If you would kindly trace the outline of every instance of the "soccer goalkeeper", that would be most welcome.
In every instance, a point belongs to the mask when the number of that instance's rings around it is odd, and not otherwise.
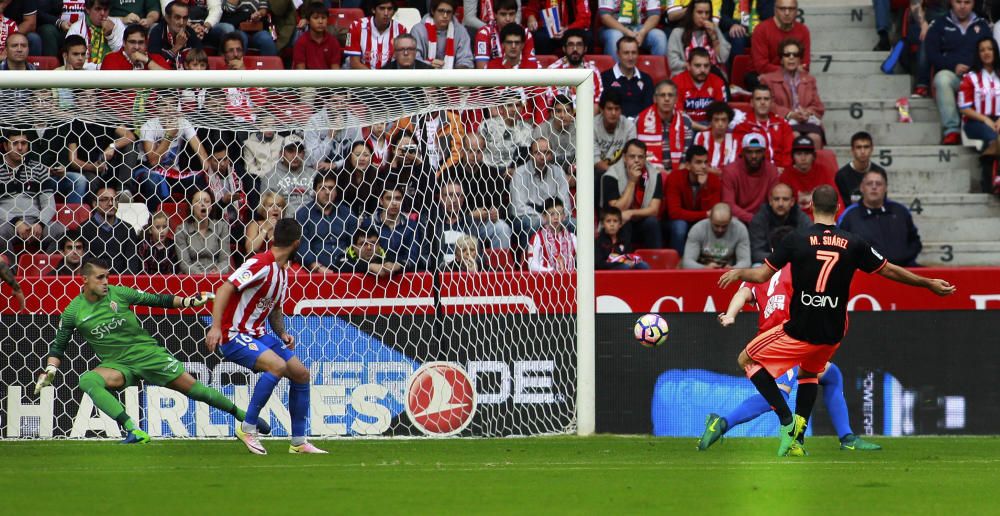
[[[231,414],[239,421],[244,421],[245,413],[221,393],[197,381],[183,369],[182,365],[143,329],[136,316],[128,307],[135,305],[172,308],[202,307],[212,296],[205,293],[189,297],[180,297],[167,294],[148,294],[125,287],[108,285],[109,264],[101,259],[88,259],[81,268],[84,281],[83,291],[73,300],[62,314],[56,338],[50,348],[45,368],[38,378],[34,391],[36,395],[52,383],[63,358],[71,334],[75,328],[92,348],[100,360],[98,367],[81,375],[79,379],[79,387],[89,395],[98,409],[117,421],[128,432],[123,444],[148,443],[151,438],[129,417],[113,391],[134,385],[141,379],[150,384],[167,387]],[[271,431],[265,420],[258,420],[257,430],[265,435]]]

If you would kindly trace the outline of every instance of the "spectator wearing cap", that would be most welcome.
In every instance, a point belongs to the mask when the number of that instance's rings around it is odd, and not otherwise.
[[[725,269],[750,267],[751,260],[749,233],[742,222],[733,218],[731,208],[724,202],[713,206],[707,219],[700,220],[691,228],[686,242],[682,260],[682,269]]]
[[[838,226],[863,238],[884,255],[891,263],[902,266],[916,266],[916,259],[922,248],[921,240],[908,209],[901,204],[887,199],[887,175],[883,172],[873,170],[865,174],[861,184],[862,200],[845,210],[838,220]]]
[[[886,172],[881,166],[871,161],[871,157],[873,153],[873,138],[868,132],[860,131],[851,136],[851,149],[852,159],[835,174],[835,181],[840,197],[845,203],[845,208],[861,200],[860,185],[864,175],[871,170]]]
[[[646,159],[646,146],[636,138],[625,144],[622,158],[603,175],[601,185],[602,208],[612,207],[621,210],[623,223],[620,234],[623,240],[635,243],[641,241],[644,248],[663,248],[662,229],[659,218],[663,196],[663,184],[657,171]]]
[[[790,38],[783,41],[780,45],[782,69],[760,76],[760,83],[769,87],[772,95],[772,113],[787,120],[796,134],[809,136],[817,149],[823,148],[824,134],[821,120],[825,111],[825,107],[819,95],[816,80],[801,66],[803,47],[799,41]]]
[[[930,64],[936,71],[932,81],[936,92],[935,97],[941,120],[943,145],[957,145],[961,143],[960,127],[961,121],[956,100],[961,78],[970,68],[974,61],[978,42],[983,39],[991,37],[992,32],[987,21],[973,12],[974,0],[951,0],[951,9],[948,16],[938,19],[931,23],[924,40],[925,50]]]
[[[601,33],[601,39],[606,53],[618,61],[616,42],[625,36],[633,38],[652,55],[665,55],[667,51],[667,36],[661,29],[657,28],[661,19],[661,2],[657,0],[601,0],[599,6],[600,21],[603,26]]]
[[[746,119],[741,123],[737,125],[733,132],[735,138],[741,142],[746,134],[755,132],[764,136],[767,153],[767,159],[775,165],[780,173],[792,164],[791,153],[791,148],[794,138],[794,132],[788,122],[771,112],[772,104],[772,95],[770,89],[765,85],[759,84],[753,88],[751,100],[752,111],[746,114]]]
[[[751,259],[754,264],[760,264],[772,251],[769,241],[769,236],[774,229],[784,226],[788,226],[794,229],[802,229],[810,227],[812,223],[811,219],[801,211],[795,201],[792,188],[785,183],[778,183],[771,189],[767,203],[761,206],[754,216],[749,225],[749,230],[751,246]]]
[[[759,75],[781,70],[781,61],[779,45],[782,41],[788,38],[794,38],[801,42],[803,54],[801,66],[807,70],[810,63],[811,38],[809,29],[804,24],[797,21],[798,11],[798,0],[776,0],[774,6],[774,17],[760,23],[753,29],[751,40],[751,60],[753,68]]]
[[[287,200],[287,208],[290,213],[296,213],[299,208],[310,203],[313,199],[312,183],[317,170],[305,163],[305,148],[301,137],[293,134],[285,137],[282,150],[282,155],[276,164],[272,172],[262,179],[261,191],[271,191],[281,194]]]
[[[610,69],[601,74],[601,81],[606,90],[616,90],[622,97],[621,105],[622,111],[626,117],[633,118],[653,103],[653,92],[654,86],[649,75],[639,70],[636,65],[639,57],[639,43],[634,37],[626,36],[618,40],[617,44],[618,62]]]
[[[709,173],[708,159],[709,151],[700,145],[693,145],[685,152],[685,167],[668,176],[666,182],[666,215],[668,219],[670,236],[669,247],[677,251],[681,256],[684,252],[684,247],[688,232],[692,226],[707,217],[710,209],[721,201],[721,181],[717,175]]]
[[[693,142],[695,132],[691,118],[677,107],[678,97],[678,87],[673,81],[667,79],[662,81],[655,87],[654,104],[642,112],[636,120],[638,139],[646,145],[650,154],[649,161],[661,169],[674,170],[678,168],[686,150]]]
[[[746,224],[750,223],[754,214],[766,200],[769,192],[778,182],[778,173],[773,164],[765,159],[766,149],[765,137],[758,133],[749,133],[743,136],[741,143],[741,158],[723,168],[722,181],[722,201],[728,204],[737,218]]]
[[[815,188],[823,184],[828,184],[836,189],[835,172],[817,163],[815,148],[811,139],[800,135],[793,144],[793,166],[785,170],[781,177],[781,181],[792,188],[794,197],[799,208],[808,215],[812,217],[812,193]],[[840,199],[838,213],[843,210],[844,204]]]

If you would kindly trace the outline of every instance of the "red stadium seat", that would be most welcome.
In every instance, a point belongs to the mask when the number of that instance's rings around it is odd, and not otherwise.
[[[329,8],[328,27],[332,26],[345,29],[349,28],[351,24],[354,20],[364,18],[364,11],[359,8]]]
[[[18,273],[20,276],[31,277],[43,276],[56,267],[61,260],[61,254],[36,253],[36,254],[21,254],[18,261]]]
[[[651,269],[659,270],[666,269],[676,269],[680,261],[680,255],[673,249],[637,249],[634,253],[642,258],[649,265]]]
[[[750,102],[730,102],[729,105],[734,111],[738,110],[742,111],[747,114],[752,113],[752,106]]]
[[[742,55],[738,55],[733,58],[733,62],[732,69],[730,74],[731,84],[745,89],[746,87],[744,77],[747,72],[751,71],[752,67],[751,60],[749,55],[744,54]]]
[[[556,61],[559,57],[552,55],[537,55],[536,58],[541,68],[547,68]]]
[[[615,64],[614,59],[610,56],[603,54],[584,55],[584,61],[593,63],[601,73],[611,69]]]
[[[835,173],[839,168],[834,151],[827,149],[817,150],[817,163],[821,166]]]
[[[662,80],[671,78],[670,71],[664,56],[648,55],[640,55],[636,66],[642,72],[650,75],[653,85],[657,84]]]
[[[33,65],[39,70],[53,70],[60,65],[58,58],[49,56],[29,56],[28,62]]]
[[[247,69],[262,70],[283,70],[284,66],[280,57],[276,56],[244,56],[244,62]]]
[[[208,59],[209,69],[214,70],[222,70],[226,69],[225,59],[221,56],[209,56]]]
[[[513,253],[510,249],[499,249],[489,248],[483,250],[486,265],[491,269],[495,271],[514,271],[518,269]]]
[[[162,202],[159,209],[168,215],[168,226],[173,230],[182,225],[184,220],[188,215],[189,208],[187,203],[183,202]]]
[[[70,203],[66,204],[56,204],[56,220],[68,230],[72,230],[77,228],[82,224],[87,221],[90,215],[90,207],[84,204],[77,204]]]

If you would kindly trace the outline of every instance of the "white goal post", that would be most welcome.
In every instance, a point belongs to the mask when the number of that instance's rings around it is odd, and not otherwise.
[[[575,424],[572,428],[579,436],[595,433],[595,307],[594,272],[595,198],[600,193],[595,191],[593,142],[595,111],[594,85],[591,70],[540,70],[360,71],[278,70],[222,71],[201,72],[185,71],[86,71],[72,72],[40,71],[9,71],[3,73],[0,90],[29,89],[106,89],[263,88],[457,88],[522,88],[566,87],[575,89],[575,166],[577,178],[575,198],[577,247],[576,286],[576,357]],[[435,106],[445,111],[450,106]],[[26,363],[24,368],[38,365]]]

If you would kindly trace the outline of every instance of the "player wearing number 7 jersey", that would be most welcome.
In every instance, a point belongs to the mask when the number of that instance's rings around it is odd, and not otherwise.
[[[136,316],[128,307],[135,305],[170,308],[202,307],[211,297],[211,293],[202,293],[196,296],[180,297],[168,294],[150,294],[119,286],[108,285],[109,264],[101,259],[90,258],[81,266],[84,283],[81,294],[72,300],[61,316],[58,331],[47,356],[45,369],[39,376],[33,392],[37,395],[53,382],[75,328],[101,361],[96,368],[80,375],[78,385],[90,397],[97,408],[119,423],[129,433],[122,444],[148,443],[151,439],[129,416],[113,391],[134,385],[141,379],[148,384],[165,386],[231,414],[239,421],[244,421],[244,412],[218,391],[202,384],[184,370],[183,366],[143,329]],[[269,427],[262,427],[261,432],[270,432]]]
[[[292,434],[289,453],[326,453],[305,440],[310,391],[309,372],[293,352],[295,344],[294,337],[285,331],[282,307],[288,287],[287,268],[291,257],[298,249],[303,229],[295,219],[281,218],[274,225],[272,250],[256,254],[230,275],[217,292],[213,309],[212,325],[206,337],[207,349],[213,353],[220,346],[225,359],[261,373],[253,391],[244,423],[237,426],[236,434],[252,454],[266,455],[267,451],[259,441],[257,431],[260,413],[280,379],[287,376],[291,383],[288,401]],[[269,322],[274,335],[266,334],[265,322]]]
[[[761,266],[750,269],[732,269],[721,276],[719,286],[724,288],[739,280],[758,284],[768,281],[774,273],[790,262],[793,289],[789,321],[757,336],[740,354],[738,362],[760,393],[776,411],[781,423],[778,456],[784,456],[793,443],[804,430],[818,393],[818,376],[839,346],[846,329],[847,304],[851,282],[856,270],[879,274],[889,279],[908,285],[922,287],[942,296],[952,294],[956,289],[946,281],[922,277],[890,263],[862,238],[836,227],[834,218],[838,207],[837,191],[828,184],[815,188],[813,195],[815,224],[809,228],[792,233],[782,240]],[[798,364],[799,368],[799,389],[794,417],[773,380]]]

